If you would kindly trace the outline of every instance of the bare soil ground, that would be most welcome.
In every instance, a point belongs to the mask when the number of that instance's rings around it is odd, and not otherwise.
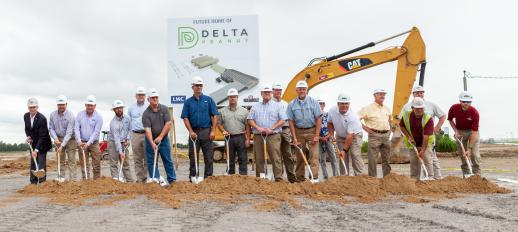
[[[393,174],[383,179],[364,177],[335,177],[318,184],[304,183],[299,184],[275,183],[255,178],[255,173],[249,168],[249,176],[222,176],[226,164],[215,164],[215,175],[197,186],[187,182],[188,164],[182,157],[178,173],[178,182],[167,188],[162,188],[154,184],[125,184],[106,178],[96,181],[58,183],[50,181],[39,186],[28,185],[28,160],[18,160],[27,153],[13,154],[0,154],[0,216],[0,231],[25,231],[35,229],[49,231],[88,231],[97,230],[122,231],[150,230],[165,231],[272,231],[401,231],[514,231],[518,225],[518,184],[511,182],[518,179],[518,156],[513,148],[493,146],[483,148],[496,155],[483,156],[483,177],[460,178],[460,160],[456,157],[442,157],[441,162],[445,179],[426,182],[416,182],[406,176],[409,172],[407,164],[393,164]],[[48,168],[49,179],[56,177],[55,165]],[[108,176],[107,163],[103,163],[102,175]],[[512,154],[501,156],[498,152],[508,153]],[[49,160],[56,156],[49,152]]]

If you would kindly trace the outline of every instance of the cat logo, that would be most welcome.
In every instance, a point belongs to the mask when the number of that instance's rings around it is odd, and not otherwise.
[[[339,62],[340,66],[345,70],[343,71],[351,71],[368,65],[372,64],[372,61],[370,59],[366,58],[356,58],[358,59],[353,59],[343,60]]]

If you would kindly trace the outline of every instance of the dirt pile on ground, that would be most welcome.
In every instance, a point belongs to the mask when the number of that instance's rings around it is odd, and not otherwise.
[[[0,160],[0,175],[4,174],[8,174],[20,172],[26,172],[26,175],[30,174],[29,173],[30,162],[29,157],[23,157],[13,160]],[[53,170],[57,168],[57,162],[53,160],[48,160],[47,158],[47,170]]]
[[[174,184],[170,187],[163,188],[154,183],[149,184],[123,183],[107,178],[77,182],[60,183],[53,181],[47,182],[40,185],[29,185],[18,192],[25,196],[44,196],[49,198],[52,203],[80,205],[86,204],[101,205],[112,204],[117,201],[134,198],[138,196],[146,196],[150,199],[162,202],[171,207],[178,208],[183,204],[196,201],[214,201],[232,204],[247,202],[253,203],[255,208],[259,210],[275,210],[285,203],[297,208],[302,207],[298,201],[297,197],[303,197],[315,200],[335,201],[341,203],[347,203],[352,201],[367,202],[379,201],[391,197],[398,197],[407,202],[422,203],[428,202],[432,199],[436,199],[458,197],[454,194],[473,194],[510,193],[508,189],[502,188],[482,177],[476,176],[465,179],[454,177],[448,177],[441,180],[422,182],[416,181],[405,176],[391,174],[382,179],[378,179],[366,176],[351,177],[347,176],[334,177],[325,182],[314,184],[307,182],[296,184],[290,184],[286,182],[273,182],[249,176],[223,176],[211,177],[197,185],[181,181]]]

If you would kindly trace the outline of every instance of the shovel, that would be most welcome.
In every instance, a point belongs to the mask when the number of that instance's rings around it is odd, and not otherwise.
[[[341,152],[336,145],[336,144],[333,143],[333,145],[337,154],[338,155],[342,165],[343,165],[344,169],[344,176],[348,176],[349,174],[349,172],[345,163],[344,158],[339,155]]]
[[[176,162],[175,163],[175,168],[178,173],[179,161],[177,147],[175,125],[175,120],[172,120],[172,124],[173,142],[173,150],[175,157]]]
[[[56,151],[57,161],[57,175],[58,175],[56,179],[56,181],[61,182],[61,183],[65,181],[65,179],[61,177],[60,162],[60,154],[61,146],[59,149],[58,147]]]
[[[197,138],[193,140],[190,136],[190,139],[193,144],[193,153],[195,161],[195,168],[196,172],[195,176],[189,177],[191,178],[191,182],[195,184],[198,184],[203,181],[204,178],[200,176],[199,175],[199,162],[197,149],[196,145],[197,141]]]
[[[273,174],[268,172],[268,167],[267,163],[268,159],[267,144],[267,139],[268,135],[264,134],[261,134],[263,141],[264,166],[264,173],[260,173],[260,178],[263,179],[273,180]]]
[[[308,168],[310,176],[310,181],[312,184],[320,182],[319,181],[319,179],[315,179],[313,175],[312,171],[307,160],[303,151],[298,145],[296,145],[294,146],[298,149],[301,156],[302,157],[305,164],[305,167]]]
[[[89,179],[88,178],[88,175],[86,162],[86,158],[84,149],[81,146],[83,161],[83,165],[85,176],[85,180]]]
[[[454,136],[457,141],[460,145],[462,153],[466,161],[466,162],[468,169],[468,174],[464,174],[463,172],[463,176],[464,178],[468,178],[472,176],[473,176],[472,168],[472,164],[470,159],[471,158],[467,157],[465,149],[462,142],[463,138],[461,137],[460,139]],[[468,142],[469,144],[469,141]]]
[[[225,174],[223,175],[229,175],[230,165],[230,160],[229,153],[230,155],[229,148],[229,144],[230,136],[224,136],[226,152],[226,154],[227,168]]]
[[[123,183],[127,183],[126,182],[122,174],[123,165],[124,163],[125,157],[123,157],[122,159],[121,157],[120,163],[120,167],[119,167],[117,180]],[[125,146],[124,147],[124,153],[127,154],[128,154],[127,149],[129,147]]]
[[[419,152],[414,144],[411,143],[412,146],[416,155],[420,162],[421,166],[421,170],[422,170],[420,174],[420,178],[418,178],[422,181],[430,180],[429,175],[428,177],[428,172],[424,164],[424,161],[422,159],[418,154],[419,154]]]
[[[43,169],[39,169],[38,163],[37,162],[36,157],[33,157],[32,154],[34,152],[31,144],[29,143],[30,152],[31,152],[30,156],[31,156],[35,165],[35,170],[31,170],[32,174],[38,179],[38,183],[40,182],[39,179],[45,177],[45,170]]]
[[[153,182],[160,183],[160,181],[159,180],[155,178],[155,174],[156,170],[158,154],[158,149],[160,145],[160,144],[161,143],[157,144],[155,150],[154,149],[154,154],[153,169],[152,176],[151,180],[147,181],[148,183]],[[122,168],[122,165],[121,166]],[[119,175],[120,177],[120,174]]]

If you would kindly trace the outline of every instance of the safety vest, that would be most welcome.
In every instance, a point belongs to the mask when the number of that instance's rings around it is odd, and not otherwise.
[[[410,127],[410,121],[409,117],[412,111],[413,110],[408,110],[410,111],[404,111],[402,114],[402,118],[403,118],[406,130],[408,131],[410,136],[412,136],[412,131]],[[432,117],[428,114],[424,113],[421,123],[422,125],[422,131],[424,131],[424,128],[425,126],[431,118]],[[428,137],[428,145],[432,147],[435,141],[435,137],[433,134]],[[408,148],[412,148],[412,145],[411,145],[406,137],[404,137],[404,139],[405,143]]]

